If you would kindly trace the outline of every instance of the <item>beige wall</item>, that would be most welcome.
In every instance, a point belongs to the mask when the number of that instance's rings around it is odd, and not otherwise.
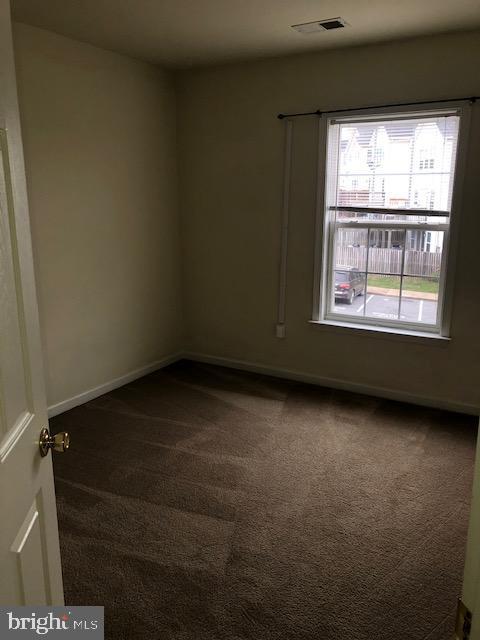
[[[181,326],[178,237],[175,120],[175,97],[170,76],[155,67],[44,31],[17,23],[14,30],[16,60],[36,272],[49,404],[55,404],[171,354],[180,348]]]
[[[480,33],[459,34],[184,72],[177,76],[182,258],[180,263],[177,206],[175,94],[170,76],[158,68],[26,25],[16,25],[14,34],[40,314],[45,356],[49,405],[60,402],[180,350],[294,371],[338,384],[356,384],[366,389],[396,390],[408,397],[468,407],[480,406],[480,343],[477,332],[480,304],[478,269],[480,142],[480,105],[475,105],[460,231],[451,343],[427,343],[310,325],[312,291],[316,137],[314,120],[295,121],[292,206],[289,243],[286,340],[275,338],[280,232],[284,125],[274,117],[278,112],[340,107],[479,94]],[[181,274],[185,300],[182,337]]]
[[[315,161],[315,121],[306,119],[295,121],[292,206],[289,239],[287,309],[287,339],[275,338],[280,229],[284,124],[274,117],[279,112],[351,107],[401,101],[435,99],[480,94],[480,33],[436,37],[185,72],[178,79],[179,147],[187,349],[197,353],[242,360],[334,380],[336,384],[353,383],[367,387],[396,390],[408,396],[440,404],[480,406],[480,281],[479,277],[480,253],[480,104],[475,105],[461,219],[451,343],[430,340],[428,343],[309,325],[312,298]]]

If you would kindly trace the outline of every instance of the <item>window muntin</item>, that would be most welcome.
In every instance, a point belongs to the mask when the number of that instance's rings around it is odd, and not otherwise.
[[[325,247],[327,255],[324,265],[322,318],[327,319],[440,333],[445,272],[445,253],[448,237],[460,117],[459,112],[455,111],[369,118],[329,120],[328,128],[327,174],[326,178]],[[362,274],[350,291],[346,285],[340,295],[336,273],[356,269]]]

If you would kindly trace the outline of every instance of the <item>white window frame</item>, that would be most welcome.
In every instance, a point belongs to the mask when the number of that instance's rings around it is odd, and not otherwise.
[[[319,121],[319,134],[317,180],[317,209],[315,235],[315,253],[312,322],[346,328],[374,330],[397,334],[444,338],[449,338],[454,284],[454,270],[457,245],[458,223],[465,170],[467,148],[471,109],[471,105],[460,101],[456,103],[433,103],[423,107],[421,105],[353,110],[340,114],[323,114]],[[404,321],[351,316],[347,314],[335,314],[328,310],[329,302],[332,298],[331,285],[331,267],[328,263],[330,257],[333,253],[333,235],[329,229],[329,218],[326,214],[328,205],[327,192],[328,133],[331,124],[351,119],[368,121],[383,120],[388,118],[423,117],[430,115],[454,114],[460,117],[449,220],[448,225],[435,225],[434,230],[444,230],[444,239],[439,289],[437,320],[435,325]],[[379,226],[374,220],[362,224],[371,227]],[[428,231],[431,226],[422,224],[420,228]],[[401,214],[401,210],[392,210],[392,213]],[[395,228],[400,228],[402,223],[395,223]],[[413,228],[407,222],[403,228]],[[424,214],[432,217],[432,210]],[[359,228],[362,223],[357,223]]]

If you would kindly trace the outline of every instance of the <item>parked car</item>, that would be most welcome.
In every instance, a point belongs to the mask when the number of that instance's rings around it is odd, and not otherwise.
[[[340,267],[335,270],[335,291],[334,289],[335,300],[345,300],[348,304],[352,304],[355,297],[365,293],[366,283],[365,274],[354,267]]]

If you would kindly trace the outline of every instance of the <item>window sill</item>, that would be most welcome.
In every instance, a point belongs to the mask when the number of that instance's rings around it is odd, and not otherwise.
[[[332,329],[344,334],[347,332],[351,334],[390,340],[395,340],[420,343],[425,344],[448,345],[452,338],[431,333],[393,328],[351,323],[342,323],[341,321],[323,320],[310,320],[309,324],[319,329],[327,330]]]

